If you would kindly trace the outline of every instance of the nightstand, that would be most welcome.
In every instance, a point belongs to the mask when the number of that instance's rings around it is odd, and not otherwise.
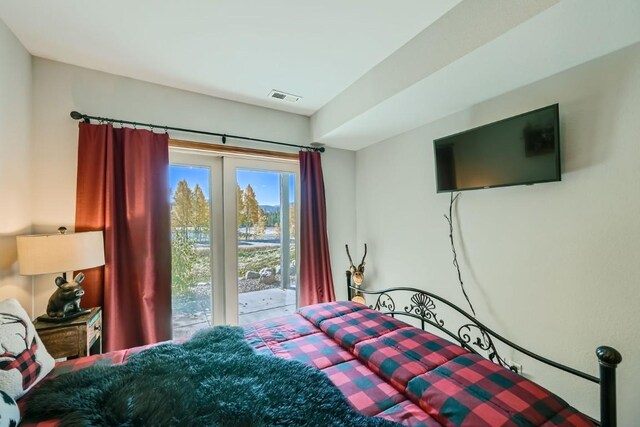
[[[36,330],[47,350],[54,359],[82,357],[93,354],[100,354],[102,351],[102,312],[101,307],[93,307],[89,313],[69,320],[55,323],[39,321],[35,321],[34,324]]]

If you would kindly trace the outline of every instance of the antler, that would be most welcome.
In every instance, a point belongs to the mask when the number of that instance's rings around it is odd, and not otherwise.
[[[20,333],[16,333],[25,343],[25,348],[27,349],[29,348],[28,339],[28,328],[26,323],[23,319],[18,316],[7,313],[2,313],[1,316],[6,318],[10,320],[10,321],[4,323],[7,324],[20,323],[24,327],[25,333],[23,337]],[[6,350],[4,346],[2,347]]]
[[[24,391],[34,384],[41,372],[42,364],[36,360],[36,355],[37,345],[35,335],[33,336],[30,346],[28,342],[28,329],[27,322],[18,316],[12,315],[4,312],[0,317],[9,320],[4,324],[10,324],[19,323],[24,327],[25,333],[23,337],[19,332],[15,334],[20,337],[25,343],[25,349],[14,354],[9,352],[6,346],[2,345],[3,352],[0,356],[0,370],[7,371],[17,369],[22,378],[22,390]]]
[[[364,247],[365,249],[363,257],[361,262],[358,268],[359,271],[363,271],[364,269],[365,260],[367,253],[367,245],[365,242]]]
[[[350,262],[350,266],[354,269],[355,269],[355,267],[353,263],[352,258],[349,251],[348,244],[345,244],[346,251]]]

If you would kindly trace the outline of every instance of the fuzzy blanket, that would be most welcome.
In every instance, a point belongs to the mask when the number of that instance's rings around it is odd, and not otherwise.
[[[298,362],[255,353],[244,340],[242,329],[235,327],[216,327],[199,333],[184,344],[162,344],[131,356],[126,364],[106,367],[96,366],[63,375],[51,381],[47,381],[30,396],[25,415],[28,420],[60,419],[62,426],[188,426],[239,427],[244,426],[349,427],[395,427],[399,424],[378,418],[363,416],[350,407],[343,395],[322,372]]]

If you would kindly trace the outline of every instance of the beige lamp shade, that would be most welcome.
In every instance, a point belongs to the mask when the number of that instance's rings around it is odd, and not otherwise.
[[[20,275],[33,275],[58,273],[91,268],[104,265],[104,247],[102,231],[93,231],[65,234],[31,235],[17,236],[17,247]]]

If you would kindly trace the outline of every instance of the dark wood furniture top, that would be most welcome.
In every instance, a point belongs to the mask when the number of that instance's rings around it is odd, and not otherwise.
[[[47,350],[55,359],[80,357],[95,354],[100,354],[102,351],[102,312],[101,307],[93,307],[89,313],[69,320],[55,323],[39,321],[35,320],[34,325],[41,339]]]

